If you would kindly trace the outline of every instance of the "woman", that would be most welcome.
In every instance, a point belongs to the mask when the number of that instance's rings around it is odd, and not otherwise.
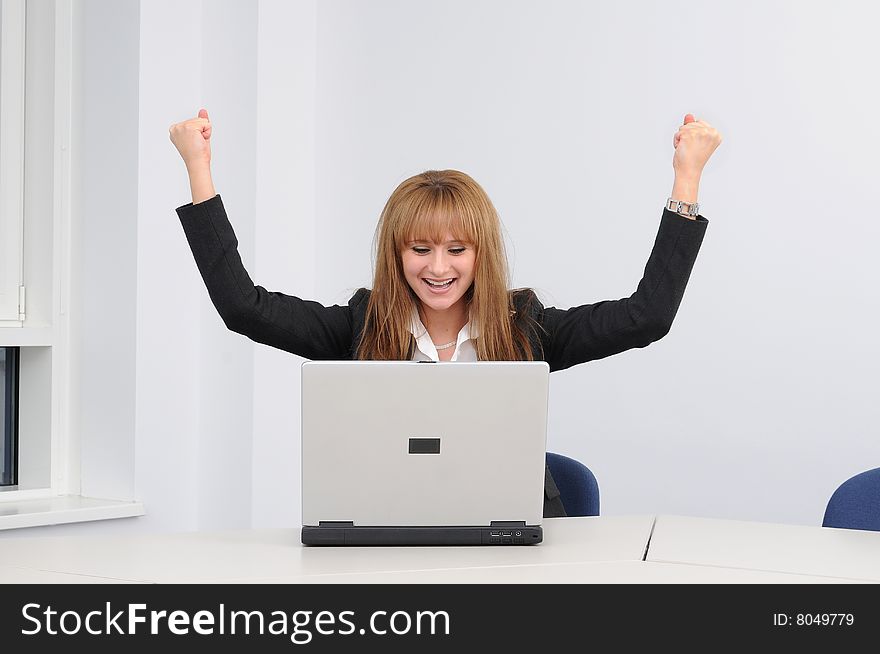
[[[387,201],[378,224],[376,262],[372,290],[359,289],[346,305],[329,307],[255,286],[240,261],[236,237],[212,182],[210,168],[212,127],[205,109],[195,118],[170,126],[170,138],[184,160],[189,176],[193,202],[176,209],[213,303],[227,326],[251,339],[311,359],[432,360],[438,361],[545,360],[552,372],[651,343],[667,333],[678,308],[708,222],[698,214],[697,195],[703,167],[722,139],[714,128],[688,114],[673,138],[675,178],[671,197],[664,208],[655,244],[636,292],[627,298],[584,305],[566,310],[544,307],[530,289],[510,290],[498,215],[484,190],[466,174],[452,170],[424,172],[402,182]],[[566,515],[548,470],[545,483],[544,517]]]

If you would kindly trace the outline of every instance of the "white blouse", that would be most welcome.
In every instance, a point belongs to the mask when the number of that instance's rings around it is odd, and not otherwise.
[[[425,327],[418,316],[418,312],[414,311],[410,330],[416,339],[416,345],[411,361],[439,361],[439,355]],[[450,361],[474,362],[478,360],[472,339],[477,337],[477,327],[468,321],[460,331],[456,340],[455,350]]]

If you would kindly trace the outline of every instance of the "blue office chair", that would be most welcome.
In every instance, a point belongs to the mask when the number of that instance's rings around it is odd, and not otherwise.
[[[880,468],[876,468],[858,474],[843,482],[833,493],[827,504],[822,526],[839,528],[880,531]]]
[[[548,452],[546,456],[546,461],[549,466],[551,475],[560,492],[560,498],[568,516],[599,516],[599,489],[597,481],[592,472],[585,465],[574,459],[559,454]]]

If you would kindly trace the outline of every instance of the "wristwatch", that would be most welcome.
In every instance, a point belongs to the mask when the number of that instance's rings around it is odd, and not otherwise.
[[[683,216],[690,217],[697,217],[699,214],[699,203],[687,203],[682,201],[669,198],[666,205],[666,208]]]

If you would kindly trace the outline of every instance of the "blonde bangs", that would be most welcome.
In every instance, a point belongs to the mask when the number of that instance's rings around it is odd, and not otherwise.
[[[439,243],[443,242],[449,233],[453,239],[476,246],[478,242],[477,216],[473,206],[463,197],[449,188],[424,187],[414,189],[400,208],[394,231],[394,238],[397,251],[404,249],[410,241],[429,240]]]

